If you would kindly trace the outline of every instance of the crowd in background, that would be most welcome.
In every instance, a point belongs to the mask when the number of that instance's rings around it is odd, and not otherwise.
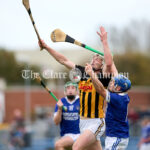
[[[40,114],[36,114],[33,120],[28,124],[26,123],[24,118],[20,110],[16,109],[14,112],[14,118],[13,118],[8,131],[9,135],[7,139],[8,141],[8,148],[10,150],[17,150],[26,148],[31,147],[33,146],[33,142],[36,146],[35,140],[36,141],[44,139],[47,140],[47,150],[54,146],[49,144],[51,143],[55,144],[54,143],[59,137],[59,127],[54,124],[53,119],[53,112],[41,112]],[[141,145],[141,141],[143,137],[143,130],[149,126],[150,126],[150,109],[146,109],[142,108],[143,109],[138,109],[130,108],[128,111],[128,115],[130,127],[130,139],[131,141],[133,137],[137,139],[135,146],[137,150],[140,145]],[[7,142],[6,142],[2,144],[7,144]],[[129,143],[129,149],[130,147],[130,141]],[[1,138],[3,137],[0,134]]]

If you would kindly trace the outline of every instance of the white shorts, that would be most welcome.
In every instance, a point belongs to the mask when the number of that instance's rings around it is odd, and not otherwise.
[[[62,137],[70,136],[68,137],[72,138],[74,142],[75,142],[80,135],[81,134],[72,134],[68,133],[70,134],[66,134]]]
[[[93,118],[95,119],[89,118],[91,119],[80,119],[80,132],[82,133],[86,130],[90,130],[96,137],[97,140],[100,140],[100,138],[103,134],[105,130],[105,122],[104,118],[100,119],[101,118]]]
[[[127,148],[129,140],[129,138],[124,138],[110,137],[107,136],[105,140],[105,150],[125,150]]]
[[[140,146],[140,150],[150,150],[150,143],[145,144],[147,143],[145,143]]]

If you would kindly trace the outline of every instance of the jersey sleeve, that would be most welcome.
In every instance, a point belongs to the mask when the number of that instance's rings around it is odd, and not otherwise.
[[[117,105],[122,103],[121,102],[120,98],[119,98],[117,93],[115,93],[109,92],[107,89],[106,97],[106,101],[111,104],[113,105]]]
[[[85,72],[85,67],[79,65],[75,65],[75,69],[76,68],[80,70],[82,74]]]
[[[56,103],[55,108],[55,114],[58,110],[58,107]]]
[[[110,100],[110,93],[107,89],[106,91],[106,100],[109,104]]]
[[[56,103],[55,107],[54,116],[54,118],[58,110],[58,107]]]

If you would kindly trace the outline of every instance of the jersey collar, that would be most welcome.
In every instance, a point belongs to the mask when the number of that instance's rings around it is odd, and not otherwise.
[[[79,97],[77,94],[75,98],[73,101],[69,101],[67,97],[65,97],[67,101],[69,104],[73,104]]]

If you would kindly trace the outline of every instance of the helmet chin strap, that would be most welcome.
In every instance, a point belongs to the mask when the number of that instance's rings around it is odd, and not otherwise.
[[[110,90],[108,86],[108,90],[113,93],[121,93],[123,92],[119,91],[116,90],[117,86],[116,84],[114,88],[112,89],[114,90]]]

